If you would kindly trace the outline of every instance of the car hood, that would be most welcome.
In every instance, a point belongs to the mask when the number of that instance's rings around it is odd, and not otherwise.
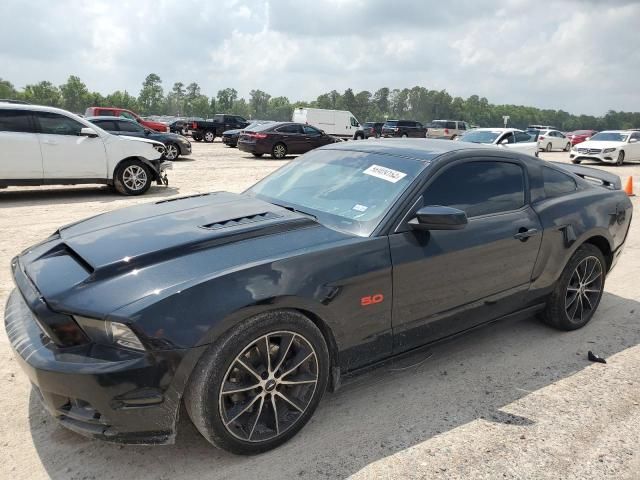
[[[592,148],[596,149],[615,148],[619,148],[627,144],[625,142],[611,141],[586,141],[579,144],[578,148]]]
[[[309,217],[246,195],[217,192],[165,200],[127,208],[103,214],[60,228],[50,239],[23,252],[19,258],[21,267],[44,298],[56,310],[78,312],[107,312],[137,300],[156,291],[200,281],[203,276],[217,276],[273,258],[307,251],[325,244],[344,240],[351,241],[354,237],[328,229]]]

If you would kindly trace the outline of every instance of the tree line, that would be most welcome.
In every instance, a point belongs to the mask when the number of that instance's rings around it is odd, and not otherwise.
[[[532,124],[553,125],[562,130],[594,129],[598,130],[634,128],[640,128],[640,112],[608,111],[604,116],[576,115],[562,110],[542,109],[528,106],[491,104],[486,98],[473,95],[466,99],[452,96],[445,90],[432,90],[419,86],[401,89],[381,88],[374,92],[365,91],[355,92],[350,88],[341,93],[335,90],[322,94],[313,101],[291,101],[285,96],[273,97],[260,89],[252,90],[247,99],[239,97],[237,90],[230,88],[220,89],[213,98],[203,94],[198,83],[175,82],[170,90],[165,92],[161,79],[156,73],[150,73],[145,79],[137,96],[126,91],[118,90],[105,96],[97,92],[91,92],[78,76],[71,75],[64,84],[57,86],[47,80],[27,85],[20,91],[10,81],[0,78],[0,98],[24,100],[30,103],[60,107],[73,112],[83,113],[88,106],[113,106],[130,109],[143,115],[195,116],[209,118],[216,113],[230,113],[253,119],[265,119],[282,121],[291,120],[293,109],[299,107],[308,107],[345,110],[352,112],[361,122],[394,119],[416,120],[425,123],[438,119],[464,120],[473,125],[484,127],[503,126],[503,116],[509,115],[509,126],[522,127]]]

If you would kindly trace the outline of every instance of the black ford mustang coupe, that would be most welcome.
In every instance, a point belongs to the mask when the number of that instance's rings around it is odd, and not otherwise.
[[[545,322],[565,331],[582,327],[592,318],[601,298],[606,276],[621,255],[633,209],[616,176],[586,167],[554,164],[513,152],[459,142],[420,139],[339,143],[317,149],[289,163],[242,194],[219,192],[165,200],[106,213],[62,228],[11,261],[17,289],[10,294],[6,311],[6,329],[17,358],[47,408],[65,427],[92,437],[127,443],[172,443],[181,401],[198,430],[212,443],[233,452],[247,454],[268,450],[291,438],[311,417],[326,389],[336,389],[341,376],[409,350],[501,318],[537,312]]]

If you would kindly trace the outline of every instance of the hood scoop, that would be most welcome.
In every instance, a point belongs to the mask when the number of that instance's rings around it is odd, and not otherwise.
[[[283,216],[270,212],[260,213],[213,223],[199,226],[202,228],[210,230],[216,230],[248,224],[280,218]]]

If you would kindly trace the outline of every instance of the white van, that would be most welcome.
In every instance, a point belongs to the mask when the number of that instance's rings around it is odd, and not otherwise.
[[[362,130],[358,121],[352,113],[348,111],[308,108],[300,108],[294,109],[292,121],[299,123],[308,124],[321,130],[330,135],[345,138],[358,139],[361,134],[364,139]]]

